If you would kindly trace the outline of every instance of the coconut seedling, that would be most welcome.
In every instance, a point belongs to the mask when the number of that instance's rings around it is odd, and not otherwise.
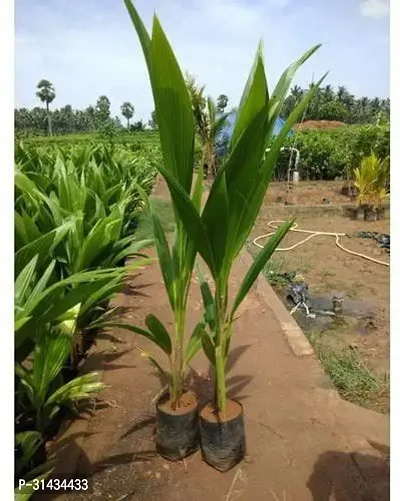
[[[389,157],[379,160],[375,163],[377,172],[375,182],[373,188],[373,198],[377,213],[377,218],[379,219],[383,217],[385,210],[383,203],[388,199],[389,195],[388,186],[389,186],[389,182],[390,166]]]
[[[195,254],[199,254],[207,266],[213,281],[214,293],[203,280],[202,288],[207,329],[203,329],[200,323],[197,333],[205,353],[215,370],[215,398],[205,406],[200,415],[200,428],[203,456],[209,464],[225,472],[243,457],[245,450],[243,408],[240,403],[227,398],[226,370],[236,313],[262,269],[292,225],[292,220],[280,226],[259,254],[245,276],[233,302],[229,304],[231,271],[234,263],[246,242],[260,209],[284,139],[292,127],[301,117],[307,105],[313,97],[324,77],[310,89],[290,115],[266,154],[274,126],[296,70],[320,47],[313,47],[283,73],[274,91],[269,93],[265,72],[261,44],[257,51],[254,64],[242,96],[227,157],[218,171],[202,211],[196,197],[191,196],[191,183],[194,160],[193,156],[194,126],[190,100],[182,73],[157,17],[154,15],[151,39],[130,0],[124,0],[139,37],[148,67],[156,110],[164,161],[158,168],[168,185],[178,225],[185,238],[185,245],[192,251],[190,265]],[[162,267],[164,276],[178,265],[177,252],[172,251],[172,256],[165,253],[165,259],[172,264]],[[152,337],[161,337],[160,327],[157,334],[152,328]],[[178,294],[186,293],[184,287]],[[171,276],[167,281],[174,282]]]
[[[389,172],[389,162],[388,157],[382,160],[377,157],[375,153],[362,158],[360,166],[354,170],[355,181],[355,185],[359,192],[358,199],[359,208],[358,212],[362,211],[362,215],[359,216],[360,220],[365,217],[369,219],[376,219],[377,214],[376,209],[381,210],[382,204],[388,195],[387,188],[387,183]]]
[[[195,394],[184,387],[185,375],[193,356],[201,349],[201,333],[204,327],[203,321],[198,323],[189,339],[185,336],[187,300],[197,251],[175,207],[175,236],[170,246],[160,220],[145,192],[137,187],[142,197],[146,200],[152,223],[156,250],[166,291],[173,315],[173,327],[171,331],[152,313],[145,318],[146,329],[133,325],[119,324],[117,325],[145,337],[156,344],[167,360],[167,368],[154,353],[142,352],[164,377],[167,383],[167,389],[157,401],[157,421],[156,444],[158,450],[164,457],[174,460],[187,456],[198,448],[198,407]],[[179,66],[156,17],[154,19],[153,30],[151,39],[136,10],[129,0],[124,1],[140,39],[148,68],[154,97],[157,120],[163,156],[164,168],[174,177],[185,192],[199,214],[203,190],[203,176],[201,171],[193,183],[195,151],[195,125],[189,92]]]

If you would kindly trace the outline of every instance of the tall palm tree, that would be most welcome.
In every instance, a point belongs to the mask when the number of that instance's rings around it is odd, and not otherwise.
[[[338,88],[337,97],[340,102],[346,106],[350,108],[354,103],[354,96],[348,92],[348,91],[345,86],[339,86]]]
[[[294,98],[296,103],[299,102],[302,97],[304,93],[304,92],[299,85],[294,85],[292,89],[291,90],[291,94]]]
[[[323,89],[323,96],[325,103],[333,100],[334,98],[334,92],[332,86],[328,84]]]
[[[127,122],[127,128],[129,131],[130,119],[133,117],[134,113],[134,106],[129,102],[124,102],[121,106],[121,114],[126,118]]]
[[[381,104],[381,102],[379,98],[374,98],[371,102],[370,104],[373,111],[373,112],[377,113],[379,111]]]
[[[205,86],[200,87],[197,83],[195,77],[186,72],[186,82],[188,90],[190,95],[195,122],[197,131],[201,137],[204,133],[206,126],[205,115],[204,113],[206,105],[206,100],[203,94],[204,92]]]
[[[51,119],[49,109],[49,104],[55,99],[56,95],[55,90],[53,85],[50,81],[43,79],[36,85],[38,90],[36,94],[41,101],[45,103],[46,107],[49,134],[51,137],[52,133]]]

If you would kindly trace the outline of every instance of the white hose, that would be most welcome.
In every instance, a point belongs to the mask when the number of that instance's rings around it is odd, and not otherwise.
[[[335,237],[337,246],[344,251],[350,254],[370,261],[381,265],[389,267],[390,265],[389,263],[382,261],[348,249],[343,246],[340,242],[340,237],[346,236],[346,233],[326,232],[319,231],[303,230],[297,229],[297,223],[295,223],[290,230],[290,231],[298,233],[309,234],[306,238],[289,247],[283,248],[277,248],[276,251],[281,251],[283,252],[292,250],[296,248],[310,240],[315,237],[323,235],[326,236],[331,236]],[[253,240],[253,244],[260,248],[263,248],[263,245],[259,244],[258,241],[272,236],[275,233],[273,232],[267,234],[261,235]],[[285,222],[277,220],[275,221],[271,221],[266,225],[273,229],[277,229],[280,223],[281,224]]]

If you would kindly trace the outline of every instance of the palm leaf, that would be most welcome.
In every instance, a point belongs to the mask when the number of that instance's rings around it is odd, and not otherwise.
[[[240,137],[245,130],[248,124],[266,105],[268,98],[268,91],[265,76],[262,52],[262,46],[260,42],[256,54],[252,69],[247,82],[240,102],[230,144],[231,150],[235,146]]]
[[[193,172],[194,152],[194,139],[195,131],[194,122],[188,90],[178,64],[161,26],[156,16],[154,15],[152,37],[150,48],[150,74],[156,111],[165,168],[169,173],[175,177],[186,193],[190,193]]]
[[[234,315],[241,303],[247,295],[250,289],[267,262],[273,254],[275,250],[291,228],[295,220],[291,220],[281,225],[275,232],[264,247],[259,253],[247,272],[242,282],[239,290],[234,301],[231,315],[232,319]]]
[[[158,346],[160,346],[166,354],[170,355],[172,352],[172,348],[170,336],[168,332],[164,326],[156,316],[152,314],[146,315],[145,323],[149,330],[154,336],[157,341]]]

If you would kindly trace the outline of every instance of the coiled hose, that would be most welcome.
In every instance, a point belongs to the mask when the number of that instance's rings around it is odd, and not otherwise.
[[[337,246],[341,249],[349,254],[359,257],[384,266],[389,267],[389,263],[371,257],[348,249],[343,246],[340,241],[340,237],[346,236],[346,233],[327,232],[297,229],[297,223],[295,223],[290,230],[291,232],[307,234],[309,236],[289,247],[283,248],[278,248],[275,250],[284,252],[292,250],[302,245],[313,238],[323,235],[335,237]],[[253,240],[253,244],[262,249],[263,245],[259,244],[258,241],[269,237],[275,233],[270,231],[270,233],[259,236]],[[280,223],[281,225],[285,221],[276,220],[268,222],[267,226],[273,229],[277,229]]]

